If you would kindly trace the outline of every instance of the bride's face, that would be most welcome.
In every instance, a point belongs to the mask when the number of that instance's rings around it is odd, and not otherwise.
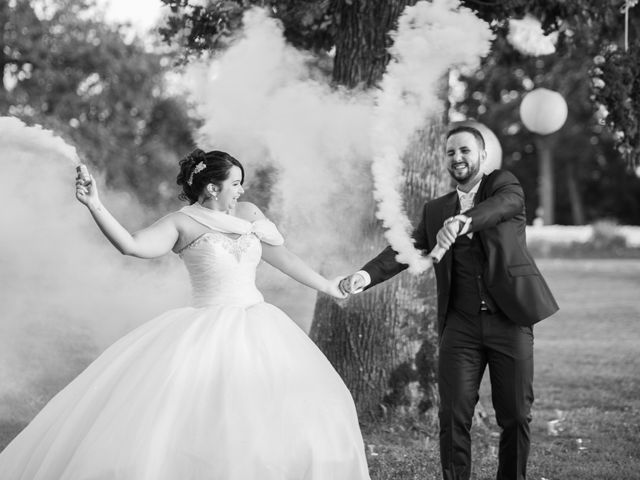
[[[242,182],[242,171],[236,166],[232,166],[229,172],[228,178],[221,183],[217,198],[217,204],[221,210],[231,210],[236,206],[238,199],[244,192],[241,182]]]

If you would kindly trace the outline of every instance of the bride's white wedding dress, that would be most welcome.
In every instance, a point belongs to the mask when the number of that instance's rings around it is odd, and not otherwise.
[[[364,449],[353,400],[343,381],[317,347],[289,317],[273,305],[267,304],[255,286],[255,271],[261,257],[261,241],[277,244],[283,240],[274,225],[266,219],[251,223],[224,214],[212,215],[195,207],[184,207],[183,212],[212,229],[180,251],[192,280],[193,306],[171,310],[136,329],[111,346],[79,376],[50,401],[33,420],[0,454],[0,480],[369,480]],[[233,237],[224,232],[241,234]]]

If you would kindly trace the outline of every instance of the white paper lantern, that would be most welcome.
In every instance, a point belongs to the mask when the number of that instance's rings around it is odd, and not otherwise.
[[[538,88],[526,94],[522,100],[520,107],[520,116],[524,125],[530,131],[542,135],[547,135],[555,132],[563,126],[567,118],[568,110],[566,102],[560,93],[544,88]]]
[[[487,127],[483,124],[474,120],[464,120],[466,121],[453,122],[451,126],[468,126],[477,129],[482,135],[485,142],[485,149],[487,153],[487,156],[482,166],[482,171],[487,174],[501,167],[502,163],[502,149],[499,141],[496,135]]]

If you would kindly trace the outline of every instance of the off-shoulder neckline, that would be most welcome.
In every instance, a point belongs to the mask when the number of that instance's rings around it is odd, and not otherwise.
[[[223,212],[219,212],[211,210],[211,211],[219,213],[220,215],[224,215],[230,217],[246,222],[253,225],[254,224],[263,221],[271,222],[270,221],[267,217],[263,217],[255,220],[248,220],[241,217],[236,216],[228,214]],[[192,219],[193,221],[193,217],[192,217],[186,213],[181,211],[182,210],[178,210],[174,213],[179,213]],[[204,208],[206,207],[201,207]]]
[[[268,222],[268,218],[266,217],[259,218],[255,220],[251,220],[235,215],[230,214],[222,211],[210,209],[203,206],[196,202],[196,203],[183,207],[176,212],[189,216],[187,213],[183,212],[183,210],[192,207],[196,209],[201,210],[209,214],[224,216],[229,217],[253,224],[260,221],[267,220]]]
[[[234,238],[229,235],[224,233],[211,230],[203,233],[199,235],[187,244],[175,252],[175,254],[179,255],[189,248],[195,246],[195,244],[205,237],[210,235],[214,235],[221,236],[232,242],[236,242],[242,238],[250,235],[254,235],[254,232],[251,232],[243,234],[237,234],[238,236]]]

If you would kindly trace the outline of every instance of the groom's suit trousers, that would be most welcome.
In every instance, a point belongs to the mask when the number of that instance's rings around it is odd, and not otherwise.
[[[499,312],[482,311],[476,314],[470,314],[450,308],[441,340],[439,352],[440,432],[440,445],[443,476],[444,480],[469,480],[471,472],[471,445],[470,432],[475,406],[479,397],[478,392],[485,368],[489,367],[492,401],[496,414],[496,419],[501,431],[498,453],[499,465],[496,480],[525,480],[530,441],[530,413],[533,400],[533,327],[517,325]]]

